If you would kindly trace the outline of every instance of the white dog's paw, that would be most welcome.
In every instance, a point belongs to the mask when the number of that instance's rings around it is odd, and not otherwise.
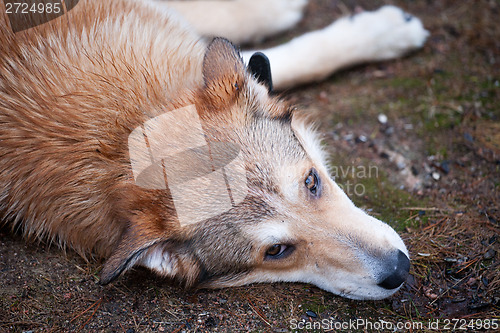
[[[370,53],[369,57],[374,60],[380,60],[398,57],[412,50],[422,47],[429,34],[424,28],[422,22],[418,18],[413,16],[394,6],[385,6],[373,12],[363,12],[350,18],[351,22],[355,27],[354,31],[365,43],[366,51]]]
[[[284,30],[290,28],[294,26],[301,20],[303,16],[303,12],[304,8],[308,2],[308,0],[266,0],[266,5],[270,7],[275,11],[275,15],[273,15],[276,21],[280,21],[278,24],[282,26]]]
[[[253,24],[260,24],[268,30],[262,34],[267,36],[288,30],[292,28],[302,19],[304,8],[307,4],[309,0],[245,0],[247,1],[251,1],[251,6],[255,8],[254,13],[256,13]]]

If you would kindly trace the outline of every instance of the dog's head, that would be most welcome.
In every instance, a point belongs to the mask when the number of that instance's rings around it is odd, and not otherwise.
[[[163,159],[157,175],[166,188],[137,189],[139,207],[129,214],[130,227],[102,271],[102,282],[107,283],[135,264],[145,265],[163,275],[180,279],[188,285],[216,288],[259,282],[296,281],[311,283],[336,294],[355,299],[378,299],[386,297],[397,291],[406,278],[409,268],[408,252],[402,240],[392,228],[356,207],[329,175],[318,136],[305,121],[296,115],[288,104],[269,94],[270,77],[257,66],[258,76],[246,69],[235,47],[223,39],[215,39],[209,46],[203,62],[203,87],[194,93],[193,106],[175,118],[173,113],[166,120],[169,125],[156,140],[168,147],[173,142],[160,139],[177,137],[179,147],[185,147],[186,143],[199,142],[190,152]],[[143,138],[146,132],[140,132],[137,138]]]

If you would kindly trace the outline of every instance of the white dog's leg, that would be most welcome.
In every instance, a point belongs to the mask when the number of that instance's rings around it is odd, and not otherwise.
[[[275,88],[280,89],[286,88],[323,79],[338,69],[360,63],[396,58],[411,50],[422,46],[428,35],[420,20],[407,14],[397,7],[391,6],[385,6],[374,12],[364,12],[351,17],[342,18],[336,21],[326,28],[305,34],[296,38],[285,44],[262,51],[268,56],[271,64],[271,71]],[[244,59],[248,61],[253,52],[243,52]]]
[[[264,38],[289,29],[296,25],[301,19],[303,15],[303,9],[309,0],[234,0],[230,1],[212,0],[205,1],[168,1],[164,3],[179,12],[195,29],[202,36],[217,36],[224,37],[237,44],[260,41]]]

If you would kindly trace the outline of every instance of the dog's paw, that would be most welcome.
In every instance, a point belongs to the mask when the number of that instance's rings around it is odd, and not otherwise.
[[[355,27],[356,34],[365,42],[366,51],[371,53],[370,58],[374,60],[380,60],[398,57],[412,50],[422,47],[429,34],[424,28],[422,22],[418,18],[413,16],[394,6],[385,6],[373,12],[365,12],[355,15],[350,18],[351,22]]]
[[[294,26],[301,20],[303,16],[303,12],[304,8],[308,2],[308,0],[266,0],[265,2],[267,6],[275,12],[273,16],[276,21],[280,21],[277,23],[282,26],[283,30],[288,29]]]
[[[253,12],[257,14],[254,21],[254,24],[261,24],[266,31],[262,35],[265,37],[288,30],[295,26],[303,17],[303,11],[309,0],[251,0],[251,6],[255,8]]]

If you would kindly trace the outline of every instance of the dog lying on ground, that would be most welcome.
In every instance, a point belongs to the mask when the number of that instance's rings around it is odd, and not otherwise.
[[[380,299],[397,292],[409,271],[408,251],[395,230],[357,208],[329,176],[318,136],[305,120],[294,114],[294,108],[269,92],[273,86],[280,89],[322,79],[336,69],[359,62],[392,58],[422,45],[427,35],[420,22],[393,6],[339,20],[328,27],[299,37],[285,44],[264,51],[270,61],[260,52],[250,60],[250,52],[242,55],[250,64],[248,68],[233,44],[219,37],[210,42],[201,36],[222,35],[238,42],[257,40],[293,26],[300,19],[305,0],[175,2],[121,1],[81,1],[65,7],[65,14],[43,24],[14,33],[12,17],[0,15],[0,219],[29,238],[45,239],[73,249],[83,256],[94,255],[105,258],[100,281],[107,284],[135,265],[145,266],[163,276],[172,277],[187,286],[217,288],[258,282],[297,281],[312,283],[328,291],[354,299]],[[253,26],[245,19],[265,18]],[[215,15],[220,10],[234,15]]]

